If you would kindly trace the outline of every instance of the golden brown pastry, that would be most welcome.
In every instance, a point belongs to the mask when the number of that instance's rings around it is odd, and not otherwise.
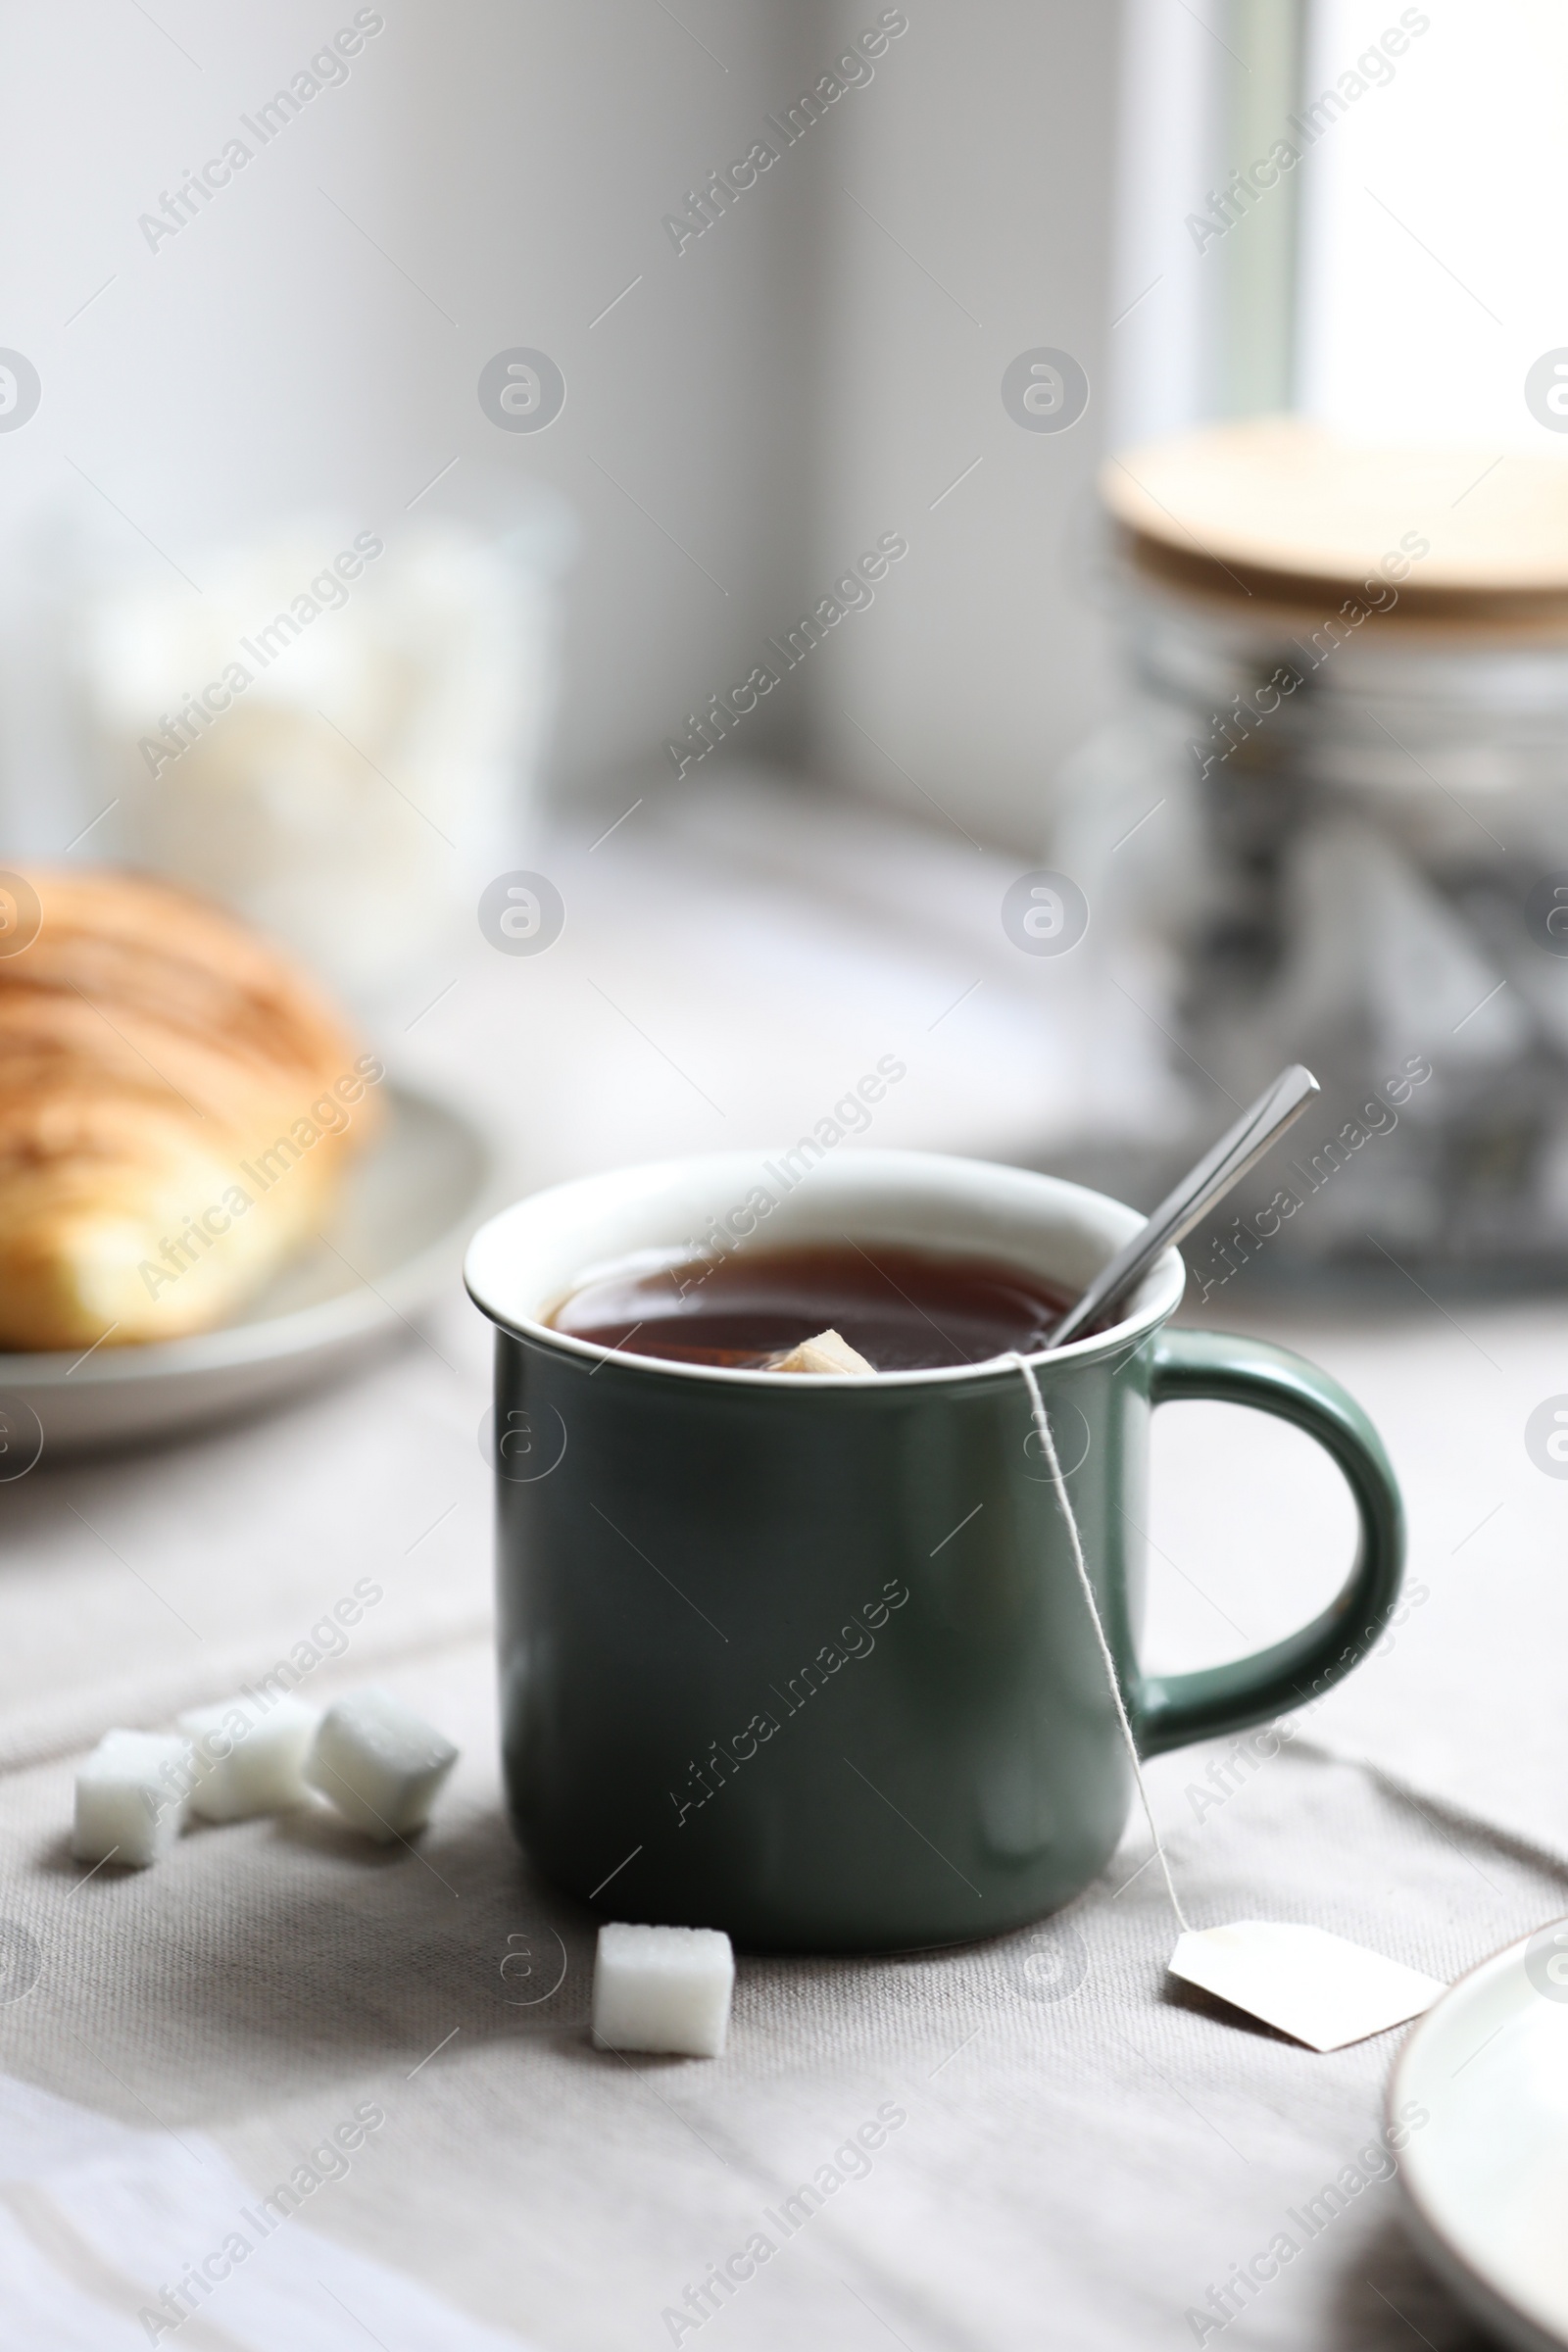
[[[290,960],[229,915],[181,890],[127,872],[31,869],[0,886],[0,1348],[75,1349],[177,1337],[223,1321],[320,1224],[349,1157],[379,1124],[381,1069]]]

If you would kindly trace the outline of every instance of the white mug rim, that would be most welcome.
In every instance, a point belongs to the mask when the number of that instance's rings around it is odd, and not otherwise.
[[[614,1360],[624,1371],[792,1396],[926,1387],[994,1379],[1011,1367],[1005,1354],[974,1363],[864,1374],[800,1375],[681,1362],[602,1346],[562,1331],[542,1319],[605,1257],[584,1245],[574,1275],[536,1298],[537,1312],[522,1311],[516,1303],[517,1278],[507,1274],[503,1259],[530,1238],[570,1219],[573,1208],[604,1212],[688,1182],[734,1189],[746,1174],[782,1156],[782,1152],[724,1152],[684,1155],[575,1178],[524,1197],[486,1222],[469,1245],[463,1274],[473,1304],[503,1332],[597,1367]],[[886,1201],[902,1193],[907,1207],[920,1180],[975,1202],[988,1196],[994,1208],[1038,1209],[1041,1227],[1072,1232],[1097,1254],[1091,1272],[1108,1260],[1144,1222],[1143,1214],[1101,1193],[1031,1169],[927,1152],[865,1148],[843,1152],[831,1163],[837,1178],[856,1168],[850,1185]],[[1177,1249],[1169,1248],[1146,1276],[1128,1312],[1108,1329],[1026,1358],[1035,1365],[1081,1366],[1135,1348],[1177,1309],[1185,1288],[1186,1270]],[[628,1246],[619,1254],[630,1257],[638,1247],[681,1247],[668,1242]]]

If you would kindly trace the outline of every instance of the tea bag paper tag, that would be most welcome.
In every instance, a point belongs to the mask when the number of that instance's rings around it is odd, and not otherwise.
[[[1168,1971],[1320,2052],[1341,2048],[1389,2029],[1424,2012],[1447,1988],[1442,1983],[1321,1929],[1298,1924],[1248,1921],[1180,1936]]]

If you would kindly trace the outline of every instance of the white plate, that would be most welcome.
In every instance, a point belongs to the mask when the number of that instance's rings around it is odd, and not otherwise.
[[[1417,2025],[1401,2051],[1389,2087],[1391,2120],[1414,2101],[1429,2111],[1430,2120],[1412,2132],[1400,2170],[1419,2241],[1431,2262],[1461,2301],[1501,2342],[1532,2352],[1561,2352],[1568,2339],[1568,1926],[1565,1920],[1512,1944],[1459,1980]]]
[[[337,1371],[458,1281],[464,1247],[484,1211],[493,1172],[492,1151],[478,1132],[455,1111],[421,1095],[389,1085],[390,1125],[373,1149],[354,1163],[323,1238],[286,1265],[235,1324],[180,1341],[64,1353],[0,1354],[0,1475],[19,1475],[42,1451],[44,1457],[179,1432],[246,1410]]]

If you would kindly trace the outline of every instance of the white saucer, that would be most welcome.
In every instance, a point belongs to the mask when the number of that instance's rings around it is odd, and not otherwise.
[[[1531,2352],[1562,2352],[1568,2345],[1568,1923],[1562,1921],[1509,1946],[1459,1980],[1414,2028],[1395,2068],[1388,2098],[1391,2120],[1406,2124],[1411,2102],[1428,2110],[1430,2120],[1413,2131],[1401,2159],[1401,2175],[1418,2241],[1439,2274],[1478,2320],[1503,2343]],[[1546,1973],[1552,1961],[1562,1982]]]
[[[232,1325],[181,1341],[65,1353],[0,1354],[0,1477],[18,1474],[41,1457],[173,1434],[238,1413],[329,1376],[449,1288],[456,1296],[464,1248],[486,1207],[494,1161],[487,1141],[459,1113],[421,1095],[388,1085],[390,1122],[379,1143],[353,1166],[324,1238],[289,1263]]]

